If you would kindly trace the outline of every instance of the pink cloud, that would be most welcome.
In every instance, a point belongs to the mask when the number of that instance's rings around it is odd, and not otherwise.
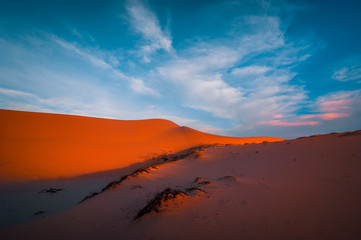
[[[272,118],[274,119],[277,118],[275,119],[279,118],[277,119],[282,118],[286,117],[282,114],[275,114]]]
[[[326,112],[335,111],[339,111],[344,109],[348,109],[349,107],[350,106],[346,106],[352,101],[348,100],[338,100],[334,101],[327,101],[320,104],[320,110]]]
[[[320,115],[318,114],[312,114],[308,115],[305,115],[300,117],[300,119],[309,119],[316,118]]]
[[[313,126],[319,124],[319,122],[317,121],[299,122],[291,122],[276,120],[271,120],[273,121],[264,122],[260,123],[265,125],[280,126]]]
[[[324,120],[331,120],[339,118],[349,117],[350,115],[346,113],[326,113],[322,114],[313,114],[301,116],[300,119],[309,119],[318,118]]]
[[[324,113],[326,114],[321,114],[319,117],[323,120],[330,120],[340,118],[349,117],[350,115],[346,113]]]

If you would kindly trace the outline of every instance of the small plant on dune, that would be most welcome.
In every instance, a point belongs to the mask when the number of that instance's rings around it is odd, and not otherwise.
[[[234,181],[238,181],[238,178],[234,176],[226,176],[219,178],[219,180],[225,180]]]
[[[49,189],[44,189],[39,192],[42,193],[48,193],[52,194],[56,193],[60,191],[61,191],[65,190],[61,188],[51,188]]]
[[[86,200],[91,198],[99,194],[98,192],[93,192],[95,193],[91,193],[80,201],[79,204],[85,201]]]
[[[197,159],[201,158],[203,156],[201,152],[200,151],[196,151],[194,154]]]
[[[143,216],[152,212],[153,211],[158,213],[162,210],[160,210],[162,203],[175,199],[177,196],[188,195],[187,193],[182,191],[169,188],[168,188],[163,191],[159,193],[157,193],[155,197],[149,201],[147,205],[138,212],[134,220],[135,220]]]
[[[130,176],[128,175],[124,175],[126,176],[122,176],[119,180],[117,180],[110,182],[107,186],[103,188],[101,192],[103,192],[109,189],[113,188],[118,185],[123,181],[125,180]]]
[[[139,185],[135,185],[131,186],[131,189],[141,189],[142,187],[142,186],[138,184]]]
[[[206,185],[210,184],[210,181],[207,180],[203,178],[199,177],[197,177],[193,182],[193,183],[197,183],[199,185]]]
[[[43,210],[39,211],[33,214],[33,216],[36,216],[41,215],[47,212],[45,211],[41,211]]]
[[[133,177],[140,175],[144,173],[148,173],[151,171],[147,168],[143,168],[145,169],[138,169],[134,171],[131,175]]]
[[[194,196],[194,191],[199,191],[204,193],[207,194],[207,192],[203,190],[198,187],[190,187],[183,191],[170,188],[166,188],[163,192],[157,193],[155,197],[148,202],[146,206],[139,211],[134,219],[135,220],[136,220],[141,217],[154,211],[154,212],[158,213],[162,211],[161,210],[162,204],[168,201],[176,199],[179,196]],[[203,184],[208,184],[211,182],[207,181],[204,181]]]
[[[181,160],[191,155],[196,154],[197,157],[201,150],[203,150],[212,145],[204,145],[202,146],[194,147],[187,150],[183,152],[176,154],[161,155],[157,157],[151,159],[151,160],[156,161],[146,167],[137,169],[131,173],[121,177],[119,180],[112,181],[99,192],[89,195],[82,199],[79,203],[81,203],[86,200],[91,198],[109,189],[111,189],[119,185],[125,180],[129,179],[132,177],[136,177],[142,174],[146,173],[150,173],[151,170],[158,170],[158,167],[163,164],[176,161]]]
[[[190,187],[192,188],[187,188],[186,190],[188,194],[188,192],[199,191],[204,193],[208,193],[207,192],[197,187]]]

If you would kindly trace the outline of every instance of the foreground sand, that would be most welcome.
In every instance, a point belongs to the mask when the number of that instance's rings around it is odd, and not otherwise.
[[[171,129],[161,130],[155,136],[168,136],[167,141],[175,145],[179,137],[183,145],[187,142],[192,143],[192,138],[182,138],[185,130],[195,136],[206,136],[207,142],[198,147],[200,140],[194,141],[195,145],[177,151],[175,146],[168,155],[153,155],[149,160],[129,165],[123,168],[74,177],[10,183],[3,183],[0,188],[3,216],[22,207],[28,216],[21,224],[4,226],[0,231],[0,239],[316,239],[361,239],[361,175],[361,132],[339,133],[290,140],[239,145],[212,145],[217,140],[247,141],[246,139],[226,138],[200,133],[187,128],[181,128],[168,121]],[[17,199],[19,205],[13,204],[10,210],[9,199]],[[161,146],[154,142],[154,146],[162,153]],[[58,158],[58,164],[67,163]],[[28,177],[35,171],[30,168]]]
[[[332,134],[271,143],[219,146],[207,146],[191,149],[168,156],[155,158],[137,170],[129,169],[120,176],[112,184],[99,186],[97,193],[70,209],[38,220],[0,230],[1,239],[316,239],[361,239],[361,175],[361,132],[341,134]]]

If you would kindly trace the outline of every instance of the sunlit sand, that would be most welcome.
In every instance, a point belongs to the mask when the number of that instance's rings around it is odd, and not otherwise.
[[[0,110],[1,134],[0,166],[2,211],[14,223],[7,223],[3,218],[0,233],[6,239],[316,239],[361,239],[359,224],[361,220],[361,175],[361,132],[337,133],[288,140],[264,137],[252,138],[231,138],[207,134],[163,120],[121,121],[63,115],[9,111]],[[21,201],[12,195],[11,191],[30,198],[21,200],[23,204],[29,203],[28,209],[21,207]],[[10,206],[24,218],[18,219],[10,214]],[[10,199],[17,199],[20,203],[11,205]]]

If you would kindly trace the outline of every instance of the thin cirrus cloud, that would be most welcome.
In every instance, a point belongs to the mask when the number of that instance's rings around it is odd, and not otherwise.
[[[24,92],[16,90],[3,88],[0,87],[0,94],[9,96],[10,97],[14,97],[29,98],[33,98],[36,96],[33,94]]]
[[[159,97],[161,96],[158,92],[153,89],[146,86],[145,85],[143,80],[141,79],[135,78],[131,78],[130,88],[135,92],[138,93],[154,96]]]
[[[249,22],[250,27],[255,27],[251,34],[241,35],[230,41],[214,41],[210,43],[203,42],[198,43],[187,51],[184,57],[180,54],[172,61],[157,69],[164,80],[180,88],[184,106],[208,112],[217,117],[235,120],[245,125],[260,124],[266,119],[271,119],[274,114],[287,115],[297,109],[297,105],[306,100],[305,92],[302,88],[290,84],[289,81],[293,78],[294,74],[289,68],[280,68],[286,64],[302,62],[304,54],[294,47],[290,52],[291,45],[285,43],[280,25],[280,19],[276,17],[259,17],[253,16],[243,19]],[[272,58],[258,58],[258,54],[266,52],[275,56]],[[254,65],[250,65],[246,62],[251,60],[255,61]],[[263,62],[263,67],[258,63]]]
[[[105,60],[90,53],[80,49],[74,45],[70,43],[60,39],[54,36],[52,36],[55,42],[65,49],[69,50],[78,55],[82,57],[89,62],[95,66],[106,70],[110,70],[113,75],[121,80],[125,80],[129,82],[129,87],[136,93],[153,96],[160,97],[161,95],[155,90],[145,85],[144,80],[137,78],[128,76],[124,74],[115,67],[119,63],[113,60],[114,56],[110,55],[108,58],[109,63],[105,61]]]
[[[353,66],[343,67],[333,73],[332,78],[339,81],[347,81],[360,80],[361,78],[361,65],[351,65]]]
[[[232,70],[232,74],[238,76],[244,76],[255,75],[264,74],[270,71],[271,69],[270,67],[260,66],[246,66],[248,67],[244,67],[236,68]]]
[[[129,20],[134,29],[134,31],[138,33],[142,36],[145,43],[141,48],[144,62],[149,63],[151,54],[158,50],[163,49],[168,52],[172,50],[172,39],[170,35],[167,31],[162,30],[157,17],[154,12],[147,8],[138,0],[128,1],[127,10],[130,17]]]
[[[287,127],[304,126],[314,126],[320,123],[318,121],[314,121],[298,122],[292,122],[277,120],[270,120],[272,121],[265,122],[261,122],[262,125],[280,126]]]
[[[323,114],[314,114],[301,116],[300,119],[311,119],[318,118],[324,120],[331,120],[335,119],[340,118],[350,117],[350,114],[346,113],[325,113]]]
[[[313,114],[309,114],[300,116],[299,119],[318,119],[326,121],[343,118],[348,118],[361,113],[357,109],[359,108],[355,107],[361,103],[361,94],[360,90],[355,90],[353,91],[341,91],[323,96],[319,97],[315,102],[315,110],[324,113]]]
[[[324,101],[320,103],[320,110],[323,111],[338,111],[346,109],[347,109],[351,108],[348,106],[351,102],[351,100],[349,99],[343,99],[339,100],[334,100]]]
[[[182,100],[182,104],[192,108],[198,109],[209,112],[219,117],[228,118],[232,117],[229,107],[237,103],[237,102],[240,97],[240,93],[238,89],[230,86],[222,79],[222,75],[216,72],[209,72],[210,69],[219,69],[232,64],[236,59],[236,52],[230,49],[218,48],[214,46],[207,51],[207,49],[203,49],[204,55],[185,58],[177,58],[169,63],[158,68],[158,72],[164,81],[173,86],[180,89],[179,94]]]
[[[265,121],[260,124],[266,125],[279,126],[287,127],[300,126],[314,126],[325,122],[323,121],[328,121],[343,118],[347,118],[351,117],[353,113],[349,111],[354,109],[354,105],[361,103],[360,95],[360,91],[340,91],[342,92],[334,93],[320,97],[316,100],[315,105],[315,110],[323,112],[324,113],[311,114],[296,116],[289,120],[277,120]],[[315,121],[303,121],[308,119],[311,119]],[[280,119],[284,116],[279,116]]]
[[[318,97],[315,102],[315,107],[318,111],[327,112],[346,112],[346,113],[354,111],[360,109],[356,107],[356,106],[361,103],[361,90],[354,90],[350,91],[340,91],[331,93]]]
[[[72,44],[61,39],[55,36],[51,36],[52,40],[56,43],[63,48],[72,52],[80,56],[86,60],[87,61],[88,61],[95,66],[104,69],[112,69],[112,66],[103,59],[102,59],[80,49],[73,44]]]

